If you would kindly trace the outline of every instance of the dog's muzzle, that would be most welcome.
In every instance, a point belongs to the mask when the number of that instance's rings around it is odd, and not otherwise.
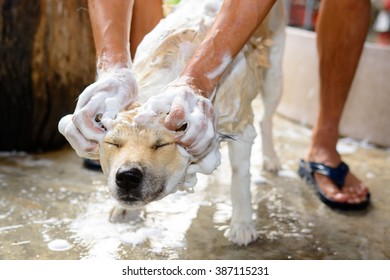
[[[139,193],[141,185],[143,178],[143,174],[141,170],[137,168],[132,168],[130,169],[120,169],[117,171],[115,181],[120,190],[124,191],[130,195],[134,195],[134,196]]]

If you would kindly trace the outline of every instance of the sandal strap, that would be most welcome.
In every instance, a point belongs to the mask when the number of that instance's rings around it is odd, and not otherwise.
[[[349,168],[347,164],[342,161],[336,168],[331,167],[321,163],[311,162],[308,163],[311,170],[311,172],[319,173],[328,177],[341,189],[345,182],[346,175],[348,174],[349,170]]]

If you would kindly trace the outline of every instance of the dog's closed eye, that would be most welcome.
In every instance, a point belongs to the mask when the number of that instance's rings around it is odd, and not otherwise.
[[[165,143],[157,142],[153,147],[153,149],[157,150],[158,149],[174,144],[175,143]]]
[[[114,147],[118,148],[121,146],[119,144],[112,141],[104,141],[104,143],[110,145],[110,146],[114,146]]]

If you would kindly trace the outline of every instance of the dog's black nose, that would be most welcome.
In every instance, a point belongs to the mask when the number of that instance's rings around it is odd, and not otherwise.
[[[133,190],[139,187],[143,178],[143,175],[141,171],[137,168],[132,168],[128,170],[118,170],[118,171],[116,175],[116,183],[119,188],[129,191]]]

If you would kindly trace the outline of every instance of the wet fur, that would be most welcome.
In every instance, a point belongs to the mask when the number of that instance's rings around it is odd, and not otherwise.
[[[222,78],[213,102],[214,108],[218,115],[218,131],[224,134],[236,135],[236,141],[229,141],[229,155],[232,168],[231,193],[233,208],[230,227],[225,234],[233,242],[244,246],[257,238],[257,232],[252,219],[252,212],[250,186],[250,164],[251,148],[256,135],[253,123],[254,116],[251,105],[252,100],[260,94],[264,103],[263,116],[260,125],[262,134],[264,169],[276,172],[281,165],[274,150],[272,138],[272,117],[281,95],[281,65],[284,37],[284,13],[281,1],[277,2],[270,16],[246,45],[225,73]],[[157,150],[153,148],[162,138],[166,142],[173,142],[173,133],[166,130],[161,121],[164,116],[159,116],[152,126],[138,127],[131,124],[135,111],[121,113],[113,130],[108,133],[100,152],[101,161],[109,182],[110,191],[123,206],[141,206],[175,191],[179,185],[183,185],[187,181],[194,180],[191,176],[186,179],[184,174],[191,164],[191,159],[174,143]],[[219,8],[221,2],[207,3],[207,1],[183,1],[178,9],[161,22],[144,40],[138,48],[134,62],[134,70],[139,86],[140,103],[147,102],[148,98],[162,91],[167,84],[177,78],[198,45],[202,40]],[[140,166],[147,174],[150,185],[146,184],[140,196],[143,200],[132,204],[126,200],[126,196],[121,196],[115,186],[115,174],[119,168],[128,168],[135,165]],[[112,213],[112,220],[119,220],[127,214],[119,208]],[[106,143],[120,138],[118,147]]]
[[[108,132],[100,149],[100,154],[101,164],[104,171],[108,176],[108,186],[113,197],[125,207],[138,207],[143,206],[148,203],[159,199],[176,190],[176,186],[180,184],[184,177],[185,170],[187,169],[189,158],[185,158],[179,153],[174,138],[174,134],[165,128],[162,123],[163,118],[154,118],[157,124],[149,126],[144,126],[138,125],[133,122],[134,110],[132,114],[127,112],[121,114],[117,117],[116,124],[112,130]],[[121,170],[128,170],[132,168],[136,168],[143,171],[144,177],[142,181],[142,186],[131,194],[121,189],[116,186],[116,173]]]

